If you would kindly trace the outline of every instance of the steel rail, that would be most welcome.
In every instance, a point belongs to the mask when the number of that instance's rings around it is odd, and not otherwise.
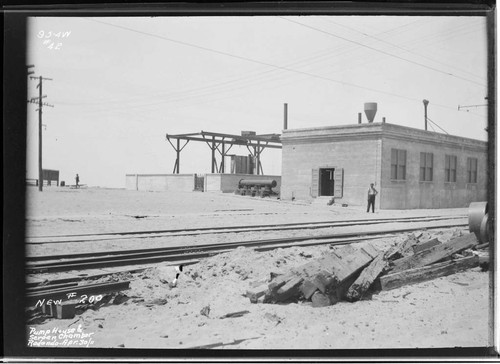
[[[25,289],[29,292],[34,292],[41,291],[47,289],[53,289],[64,288],[73,287],[78,285],[78,283],[74,281],[73,281],[71,282],[70,282],[54,284],[53,283],[49,285],[40,284],[35,286],[28,287]]]
[[[65,271],[79,269],[86,269],[127,265],[151,263],[163,261],[169,261],[178,264],[182,261],[187,260],[199,259],[229,251],[238,247],[252,247],[258,250],[266,250],[295,245],[300,242],[313,241],[313,245],[335,243],[346,244],[342,239],[353,238],[357,240],[369,239],[369,236],[426,229],[445,228],[463,226],[468,226],[467,222],[460,224],[445,224],[429,226],[394,228],[383,231],[371,231],[360,233],[350,233],[310,236],[244,241],[219,244],[211,244],[186,247],[173,247],[161,248],[111,252],[100,252],[96,254],[106,254],[106,256],[85,258],[80,255],[70,260],[37,264],[26,264],[26,272],[48,272]],[[85,257],[90,253],[84,253]]]
[[[231,233],[276,230],[313,229],[318,229],[332,227],[339,227],[357,225],[362,225],[381,224],[389,222],[414,222],[427,221],[450,220],[464,218],[467,216],[438,216],[436,217],[416,217],[400,218],[370,219],[337,221],[316,222],[294,223],[245,226],[200,228],[147,231],[106,233],[66,235],[54,236],[31,237],[26,239],[54,238],[81,237],[127,235],[127,237],[122,236],[117,238],[87,239],[73,240],[43,241],[26,241],[26,244],[34,245],[39,244],[74,243],[79,242],[92,242],[129,239],[152,238],[167,236],[187,236],[220,233]],[[138,236],[128,237],[128,235],[147,235],[145,236]]]
[[[219,250],[222,248],[231,248],[235,246],[247,246],[251,247],[265,244],[269,244],[293,241],[299,241],[325,239],[351,237],[361,235],[357,233],[340,233],[334,234],[311,236],[305,236],[289,238],[281,238],[254,240],[239,241],[213,244],[204,244],[178,247],[180,246],[143,249],[124,250],[96,252],[72,254],[66,254],[43,256],[29,256],[24,259],[27,261],[46,261],[55,260],[82,259],[92,257],[94,261],[98,261],[97,257],[104,257],[103,260],[109,259],[108,257],[118,255],[122,257],[133,256],[138,256],[144,254],[149,254],[164,253],[168,252],[172,254],[184,254],[199,251]],[[377,234],[377,231],[372,231],[367,233],[368,235]]]

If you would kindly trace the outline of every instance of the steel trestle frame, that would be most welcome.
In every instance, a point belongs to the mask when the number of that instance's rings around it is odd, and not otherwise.
[[[180,174],[180,153],[189,141],[197,141],[207,143],[211,150],[211,173],[225,173],[224,158],[229,150],[235,145],[246,146],[250,153],[256,160],[256,174],[264,174],[260,160],[260,155],[265,148],[273,148],[282,149],[280,134],[254,135],[235,135],[202,131],[198,133],[177,134],[177,135],[166,134],[166,138],[176,153],[176,160],[174,164],[173,174]],[[221,157],[221,161],[218,167],[215,151],[218,151]],[[184,146],[180,147],[180,140],[186,140]],[[171,142],[171,138],[176,140],[176,146]],[[228,149],[225,148],[228,144]],[[253,151],[249,148],[252,147]]]

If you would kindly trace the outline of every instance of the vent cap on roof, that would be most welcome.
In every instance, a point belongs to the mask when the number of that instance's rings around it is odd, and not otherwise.
[[[372,123],[376,114],[377,110],[377,103],[371,102],[369,103],[365,103],[364,106],[364,111],[369,123]]]

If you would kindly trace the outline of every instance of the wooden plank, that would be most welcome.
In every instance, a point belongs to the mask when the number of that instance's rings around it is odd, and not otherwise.
[[[332,305],[344,299],[347,291],[348,289],[354,282],[357,279],[360,269],[342,282],[338,285],[334,287],[330,288],[330,289],[327,293],[330,299],[330,301]]]
[[[287,282],[286,284],[277,290],[276,295],[276,299],[281,302],[285,301],[290,298],[294,296],[298,296],[300,292],[300,287],[304,279],[301,277],[295,277]]]
[[[370,255],[370,257],[374,259],[375,258],[380,254],[380,250],[377,249],[370,244],[367,244],[361,248],[363,251],[369,255]]]
[[[330,274],[327,276],[317,276],[313,283],[317,285],[320,290],[330,296],[330,300],[334,303],[341,299],[349,286],[353,283],[360,271],[370,263],[373,259],[372,255],[368,254],[365,249],[343,249],[345,250],[338,251],[333,255],[329,256],[328,264],[323,265],[323,267],[330,267]],[[370,252],[375,255],[376,249]],[[347,253],[345,256],[342,254]],[[326,261],[325,257],[323,260]],[[346,285],[348,281],[347,288]]]
[[[416,268],[432,264],[437,262],[463,250],[477,245],[477,239],[474,233],[472,233],[450,240],[449,242],[437,245],[422,251],[414,255],[396,260],[392,272],[400,272],[409,269]]]
[[[352,285],[351,285],[346,294],[346,299],[352,302],[361,299],[366,292],[372,284],[383,271],[387,267],[388,263],[384,258],[384,253],[380,253],[370,264],[370,265],[363,270],[360,275]]]
[[[381,290],[388,290],[398,288],[405,285],[414,284],[444,276],[456,273],[456,272],[475,267],[479,265],[479,256],[472,256],[456,260],[457,261],[449,261],[418,268],[406,270],[401,272],[393,273],[380,277]]]
[[[346,267],[341,270],[334,270],[334,272],[340,282],[341,282],[348,278],[353,274],[366,266],[373,260],[375,255],[373,256],[367,253],[365,249],[359,249],[355,254],[351,254],[343,258],[342,260]]]
[[[79,301],[77,300],[71,300],[62,303],[55,306],[56,310],[54,311],[56,311],[54,316],[58,319],[71,319],[75,317],[76,311],[76,306]]]
[[[308,279],[305,279],[302,284],[300,288],[300,290],[305,299],[310,299],[311,297],[318,289],[314,283]]]
[[[413,252],[413,246],[417,244],[418,241],[414,234],[411,234],[406,240],[395,245],[388,250],[385,255],[386,259],[390,260],[394,260],[399,259],[405,256],[411,255]]]
[[[437,237],[426,242],[417,244],[418,245],[413,246],[413,248],[414,254],[426,249],[430,248],[437,245],[441,244],[441,243]]]
[[[323,271],[321,271],[312,279],[312,283],[323,293],[325,293],[329,282],[328,277],[330,276],[329,272]]]
[[[235,318],[240,317],[248,313],[250,313],[250,311],[246,310],[242,311],[241,311],[229,313],[224,315],[220,317],[220,319],[231,318]]]
[[[314,307],[323,307],[331,305],[331,303],[329,297],[323,293],[319,291],[317,291],[312,295],[311,299],[313,308]]]
[[[379,252],[368,244],[367,247],[362,249],[356,249],[352,247],[347,247],[342,249],[338,249],[330,254],[319,259],[305,264],[293,269],[290,273],[275,278],[268,287],[269,288],[263,299],[264,302],[281,302],[302,294],[307,300],[318,291],[327,295],[335,291],[347,280],[358,274],[362,269],[368,265]],[[342,286],[342,294],[348,289]],[[258,300],[260,296],[253,299]]]
[[[257,303],[259,298],[262,296],[264,296],[266,292],[268,292],[269,289],[268,284],[261,284],[263,285],[247,290],[246,295],[250,300],[251,303]]]

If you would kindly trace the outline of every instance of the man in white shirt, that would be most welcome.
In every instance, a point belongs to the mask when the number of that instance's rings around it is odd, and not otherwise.
[[[374,213],[375,196],[379,193],[378,192],[374,187],[374,184],[372,183],[371,182],[370,187],[368,190],[368,201],[367,212],[369,212],[370,206],[371,204],[372,209],[372,213]]]

